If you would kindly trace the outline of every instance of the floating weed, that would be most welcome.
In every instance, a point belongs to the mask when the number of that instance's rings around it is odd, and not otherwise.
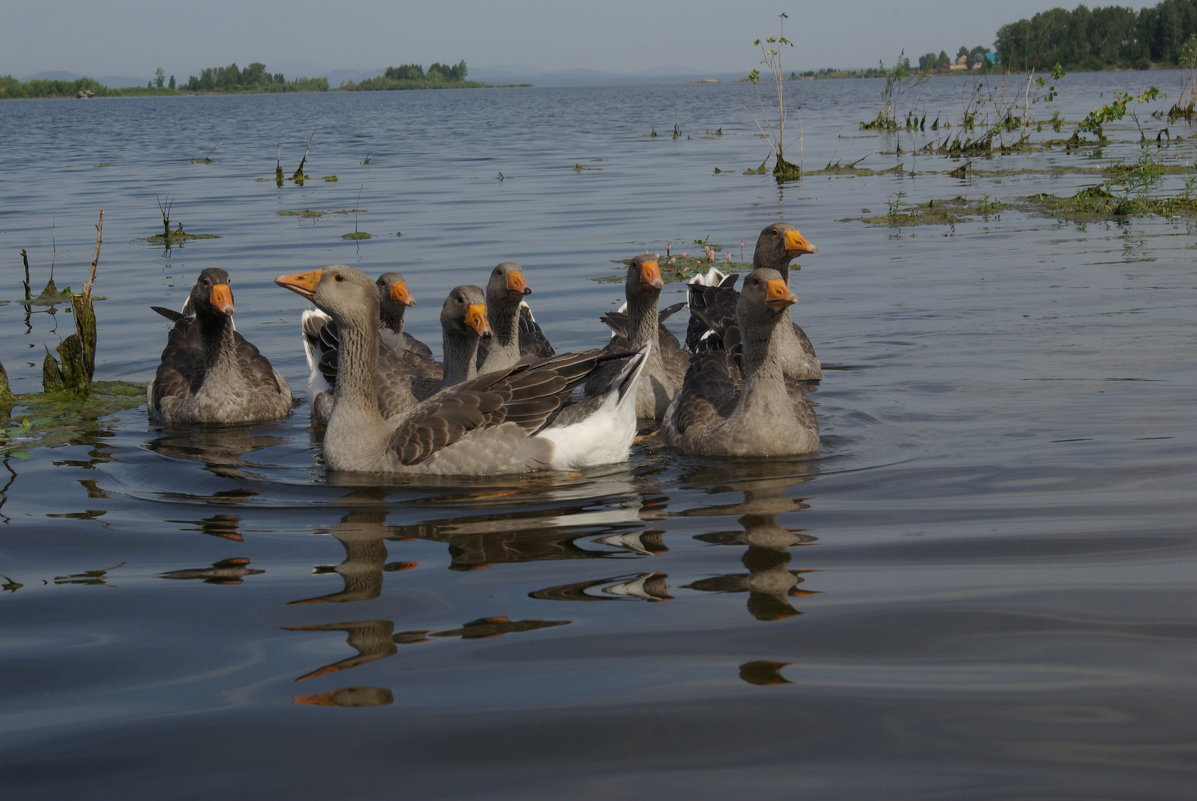
[[[344,234],[340,237],[344,240],[365,240],[373,238],[369,233],[362,231],[356,231]]]
[[[104,168],[116,166],[114,163],[99,162],[94,165],[95,168]]]
[[[162,220],[163,232],[144,238],[143,241],[162,246],[168,249],[176,245],[181,246],[188,240],[199,239],[209,239],[220,238],[215,234],[193,234],[185,231],[181,222],[177,222],[177,228],[171,229],[172,220],[170,215],[173,202],[168,196],[162,197],[156,196],[156,200],[159,206]]]
[[[189,240],[217,239],[220,235],[201,233],[197,234],[184,231],[182,227],[182,223],[178,223],[178,227],[171,231],[146,237],[141,240],[155,245],[168,247],[181,246]]]
[[[338,182],[339,178],[335,175],[328,175],[322,177],[322,181],[327,182]]]
[[[923,225],[946,225],[953,226],[962,221],[998,216],[1007,205],[988,196],[980,200],[970,200],[960,196],[946,200],[931,200],[924,204],[912,204],[907,202],[905,193],[899,192],[887,203],[887,212],[882,215],[869,215],[867,208],[864,216],[844,220],[858,220],[871,225],[882,225],[894,227],[907,227]]]
[[[692,241],[696,255],[691,255],[687,248],[675,253],[670,242],[666,242],[664,254],[657,254],[660,271],[663,279],[667,283],[687,280],[697,274],[704,274],[714,266],[725,273],[749,271],[752,267],[751,263],[744,261],[743,244],[739,245],[739,259],[733,257],[731,249],[724,246],[697,239]],[[617,274],[595,277],[595,281],[601,283],[614,283],[623,282],[626,278],[626,271]],[[612,261],[625,267],[630,263],[629,259]]]
[[[144,402],[146,385],[127,382],[105,382],[93,382],[86,404],[81,404],[77,398],[56,393],[41,392],[18,395],[14,398],[6,425],[0,426],[0,454],[28,460],[32,448],[54,447],[76,443],[94,433],[96,419],[121,411],[136,408]]]

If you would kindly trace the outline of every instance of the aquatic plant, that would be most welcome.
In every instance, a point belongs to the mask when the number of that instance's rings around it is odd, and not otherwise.
[[[305,172],[303,172],[306,161],[309,154],[312,142],[314,138],[314,132],[309,138],[302,157],[296,170],[292,175],[292,181],[298,185],[302,186],[306,178]]]
[[[760,47],[762,54],[762,61],[771,73],[775,94],[777,117],[767,125],[763,121],[768,115],[759,92],[760,70],[754,68],[746,78],[758,87],[758,101],[762,116],[753,120],[761,134],[767,141],[775,158],[773,175],[779,182],[801,178],[801,170],[799,166],[786,160],[784,156],[785,127],[787,115],[784,89],[783,48],[793,46],[793,42],[784,36],[784,22],[789,16],[783,11],[779,15],[779,35],[762,40],[756,39],[753,46]],[[675,126],[675,139],[680,134]]]
[[[1191,124],[1197,114],[1197,34],[1191,34],[1181,48],[1181,53],[1178,59],[1179,65],[1184,71],[1182,88],[1176,101],[1170,109],[1167,116],[1169,123],[1182,118]]]
[[[82,397],[89,396],[94,371],[97,334],[92,289],[95,281],[101,248],[104,212],[101,208],[96,226],[96,242],[88,279],[83,283],[81,293],[71,293],[71,302],[76,327],[76,331],[61,342],[56,349],[61,360],[57,360],[47,351],[43,364],[43,387],[46,392],[63,392]]]
[[[860,123],[861,129],[895,131],[899,129],[897,118],[897,110],[907,96],[927,80],[927,74],[912,71],[909,60],[902,51],[892,68],[887,69],[883,62],[879,62],[881,74],[885,76],[886,82],[882,92],[882,105],[878,113],[872,120]]]
[[[752,268],[751,260],[745,262],[744,243],[740,241],[738,258],[733,258],[731,247],[711,242],[707,239],[691,239],[691,246],[697,249],[692,256],[688,247],[676,252],[672,248],[672,240],[667,240],[663,254],[658,251],[657,256],[663,280],[668,283],[687,280],[697,274],[704,274],[714,266],[725,273],[746,271]],[[601,283],[612,283],[623,282],[626,278],[626,271],[621,270],[618,274],[605,275],[593,279]],[[624,268],[630,263],[630,259],[612,261]],[[651,253],[650,249],[645,248],[645,253]]]
[[[1140,132],[1141,141],[1146,141],[1146,136],[1131,103],[1140,104],[1155,100],[1159,95],[1159,89],[1153,86],[1136,96],[1126,92],[1115,92],[1113,102],[1093,109],[1078,126],[1073,137],[1075,142],[1086,141],[1079,136],[1083,133],[1092,134],[1099,143],[1108,141],[1104,128],[1109,123],[1123,119],[1129,111]]]
[[[358,223],[358,214],[361,210],[360,205],[361,194],[364,188],[364,184],[359,189],[357,198],[359,206],[350,211],[354,214],[354,232],[343,234],[341,238],[344,240],[364,240],[372,238],[370,234],[359,230]]]
[[[146,237],[145,241],[155,244],[160,244],[168,250],[177,245],[182,246],[187,240],[220,238],[215,234],[195,234],[184,231],[182,221],[174,221],[177,227],[172,229],[171,207],[174,201],[167,196],[163,198],[156,195],[156,200],[159,205],[164,232]]]

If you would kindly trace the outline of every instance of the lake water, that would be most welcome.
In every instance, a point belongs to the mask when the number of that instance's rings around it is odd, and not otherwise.
[[[152,376],[168,326],[149,306],[178,307],[201,268],[222,266],[232,273],[239,327],[302,392],[306,370],[296,325],[303,300],[273,285],[274,276],[336,263],[405,273],[417,300],[408,328],[439,348],[438,303],[452,285],[479,282],[503,259],[524,263],[536,314],[559,351],[595,346],[606,336],[597,316],[620,303],[619,259],[708,240],[739,256],[768,222],[790,220],[820,248],[794,277],[800,319],[828,369],[816,396],[825,446],[818,458],[765,462],[691,460],[643,443],[629,462],[585,475],[477,482],[345,484],[322,470],[304,402],[287,422],[206,432],[150,427],[143,407],[98,415],[69,441],[5,447],[0,475],[0,780],[12,798],[861,799],[1191,799],[1197,782],[1197,498],[1196,243],[1191,219],[1078,223],[1009,210],[947,226],[872,226],[860,218],[931,200],[1069,195],[1102,179],[1080,170],[1138,156],[1138,132],[1128,116],[1101,152],[1050,149],[977,159],[966,179],[946,174],[962,163],[917,151],[935,133],[864,133],[857,125],[879,111],[882,82],[791,82],[787,156],[810,170],[860,160],[865,176],[813,175],[780,188],[769,176],[744,175],[769,153],[752,120],[760,105],[748,84],[0,102],[0,253],[4,254],[0,357],[18,393],[40,390],[42,354],[74,329],[67,309],[22,305],[20,249],[27,249],[35,292],[49,276],[78,289],[93,254],[98,210],[106,212],[98,274],[98,381],[144,382]],[[1033,107],[1040,120],[1058,109],[1069,125],[1125,92],[1159,86],[1166,98],[1135,110],[1150,137],[1167,125],[1146,113],[1176,101],[1180,72],[1067,75],[1054,104]],[[963,77],[929,81],[907,103],[958,121],[974,85]],[[143,240],[161,229],[160,202],[188,232],[218,235],[166,251]],[[1179,122],[1157,160],[1192,167],[1196,132]],[[276,152],[289,176],[310,142],[304,186],[273,183]],[[1180,193],[1187,175],[1168,175],[1160,190]],[[673,283],[661,303],[685,297]]]

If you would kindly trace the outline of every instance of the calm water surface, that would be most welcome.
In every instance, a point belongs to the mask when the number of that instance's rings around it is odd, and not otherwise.
[[[754,127],[752,87],[729,85],[7,102],[0,104],[0,250],[4,255],[0,356],[18,393],[39,390],[43,354],[74,329],[66,309],[22,305],[20,249],[27,250],[35,284],[80,285],[95,245],[96,215],[106,211],[98,279],[98,380],[144,382],[152,375],[167,329],[149,305],[179,306],[199,270],[217,264],[233,274],[239,329],[271,357],[301,395],[306,371],[296,325],[303,301],[271,284],[276,275],[337,263],[404,271],[420,303],[408,316],[411,331],[437,343],[436,309],[450,286],[478,282],[502,259],[524,263],[537,316],[560,350],[601,343],[598,315],[621,302],[617,260],[709,239],[739,256],[769,221],[791,220],[820,248],[795,278],[799,316],[829,370],[817,394],[825,450],[811,460],[721,462],[680,458],[646,441],[628,463],[581,475],[431,484],[349,484],[323,472],[304,402],[287,422],[203,432],[150,427],[142,407],[100,415],[71,441],[4,449],[0,484],[0,778],[13,798],[495,798],[1190,799],[1197,784],[1197,596],[1194,235],[1189,221],[1154,219],[1076,224],[1011,211],[954,225],[896,228],[862,223],[893,204],[1070,193],[1102,179],[1077,169],[1138,158],[1138,131],[1128,118],[1100,154],[1044,150],[979,160],[966,180],[946,175],[961,163],[917,152],[931,134],[876,135],[858,129],[880,107],[880,82],[793,82],[787,155],[813,171],[834,162],[900,173],[808,178],[784,187],[745,172],[768,154]],[[1168,72],[1067,76],[1053,110],[1073,122],[1120,91],[1159,86],[1173,103],[1182,77]],[[929,82],[912,101],[931,116],[958,120],[974,84],[960,77]],[[164,252],[143,240],[160,229],[159,202],[190,232],[219,235]],[[1181,123],[1159,161],[1192,166],[1194,133]],[[306,186],[273,184],[276,152],[290,175],[310,140]],[[1162,191],[1181,192],[1187,175],[1170,175]],[[1149,136],[1166,124],[1139,110]]]

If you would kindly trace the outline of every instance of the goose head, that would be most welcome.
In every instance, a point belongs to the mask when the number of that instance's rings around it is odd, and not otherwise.
[[[524,279],[521,265],[514,262],[505,262],[498,264],[492,271],[486,287],[486,303],[493,305],[517,306],[524,296],[531,294],[532,290]]]
[[[442,328],[446,338],[465,339],[489,338],[493,334],[488,319],[485,297],[481,288],[473,285],[460,285],[450,291],[442,306],[441,319]]]
[[[625,282],[626,296],[630,299],[637,297],[642,297],[656,299],[664,285],[657,258],[647,254],[640,254],[632,259],[629,265]]]
[[[779,271],[784,277],[788,277],[789,263],[803,255],[817,253],[818,249],[805,238],[793,225],[781,221],[765,227],[758,237],[754,252],[753,261],[754,267],[770,267]]]
[[[404,313],[408,307],[416,305],[416,301],[410,293],[404,276],[398,272],[393,271],[382,274],[375,282],[378,290],[379,297],[381,321],[384,326],[394,331],[398,332],[402,330]]]
[[[306,298],[332,317],[342,329],[357,325],[363,328],[376,327],[379,314],[379,293],[373,281],[367,276],[354,268],[344,265],[335,265],[311,271],[281,276],[275,279],[275,283]]]
[[[770,268],[756,268],[746,279],[740,297],[737,302],[737,318],[745,328],[757,328],[774,324],[781,318],[784,311],[799,299],[789,288],[786,280],[778,270]]]
[[[402,273],[392,271],[380,275],[375,282],[379,292],[380,302],[384,309],[390,306],[401,313],[405,308],[417,305],[416,301],[409,291],[406,280]]]
[[[234,311],[234,303],[228,273],[221,268],[207,268],[202,271],[191,289],[184,311],[207,317],[219,316],[231,317]]]

